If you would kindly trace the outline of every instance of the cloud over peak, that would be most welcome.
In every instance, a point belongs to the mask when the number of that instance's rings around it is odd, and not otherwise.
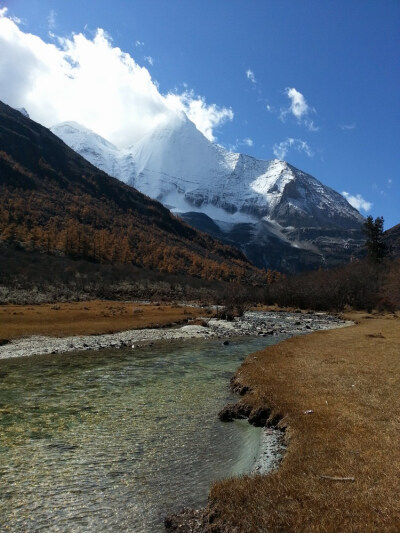
[[[25,107],[33,119],[48,127],[63,121],[76,121],[93,130],[120,147],[124,147],[134,144],[149,130],[158,124],[172,111],[184,111],[202,133],[211,140],[215,140],[214,130],[226,121],[233,119],[233,111],[225,107],[207,103],[204,98],[186,89],[182,94],[172,93],[162,94],[147,68],[139,65],[131,55],[114,46],[111,39],[104,30],[98,28],[93,39],[89,39],[82,32],[69,38],[54,38],[55,44],[46,43],[37,36],[23,32],[15,21],[6,16],[8,10],[0,8],[0,99],[16,108]],[[142,42],[136,41],[136,46],[143,46]]]
[[[273,152],[275,156],[279,159],[284,159],[289,151],[293,149],[299,152],[304,152],[307,156],[312,157],[314,154],[309,146],[306,141],[299,139],[291,138],[287,138],[286,140],[279,143],[280,144],[276,143],[273,147]]]
[[[249,69],[246,71],[246,75],[247,79],[249,79],[251,83],[256,84],[257,82],[254,73],[251,69]]]
[[[190,120],[195,123],[196,127],[212,142],[216,140],[214,133],[214,129],[223,124],[224,122],[233,120],[234,116],[232,109],[218,106],[215,104],[207,104],[204,97],[195,95],[193,91],[187,90],[180,94],[170,93],[165,97],[165,101],[169,109],[179,111],[184,111]]]
[[[300,119],[309,112],[309,107],[302,93],[301,93],[294,88],[287,88],[285,92],[291,101],[290,110],[294,116],[298,119]]]
[[[349,193],[343,190],[342,194],[346,199],[355,209],[360,210],[367,212],[370,210],[373,204],[370,202],[365,200],[361,195],[361,194],[352,195]]]
[[[296,118],[299,123],[303,123],[309,131],[318,131],[319,129],[309,117],[310,114],[316,112],[314,108],[309,106],[303,94],[296,89],[297,88],[291,87],[293,88],[286,88],[285,93],[288,97],[290,101],[290,107],[282,110],[281,111],[280,117],[283,122],[288,114],[292,114]]]

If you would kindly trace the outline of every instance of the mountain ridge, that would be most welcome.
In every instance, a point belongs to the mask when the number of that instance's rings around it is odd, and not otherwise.
[[[312,176],[281,160],[261,160],[245,154],[230,152],[206,139],[190,120],[176,117],[159,125],[147,134],[131,149],[120,149],[94,132],[75,122],[65,122],[54,126],[50,129],[81,155],[86,149],[86,157],[95,165],[105,165],[118,159],[120,167],[113,170],[117,178],[160,199],[167,196],[174,188],[183,193],[191,208],[206,202],[217,207],[221,207],[230,215],[241,212],[245,215],[254,215],[258,218],[267,216],[271,220],[288,224],[287,216],[281,204],[282,196],[291,200],[292,211],[301,210],[311,213],[314,219],[318,209],[329,206],[336,213],[335,226],[342,222],[340,214],[346,219],[344,227],[355,226],[363,221],[363,217],[348,202],[344,197]],[[305,194],[310,192],[310,185],[318,201],[310,205]],[[123,161],[131,154],[132,170],[127,173]],[[174,206],[178,213],[182,206]]]
[[[27,249],[60,254],[102,262],[125,262],[158,270],[185,274],[212,279],[262,281],[264,275],[252,266],[240,251],[219,243],[207,235],[199,232],[171,214],[164,206],[98,169],[70,148],[49,130],[29,119],[19,112],[0,102],[0,239],[5,242],[18,244]]]
[[[209,231],[211,235],[240,248],[257,266],[290,272],[323,266],[334,266],[349,261],[362,245],[364,239],[361,229],[364,218],[338,193],[308,174],[281,160],[260,160],[244,154],[230,152],[206,139],[186,116],[176,116],[160,124],[141,139],[135,146],[125,151],[100,142],[97,135],[76,124],[74,134],[69,123],[53,126],[52,131],[99,168],[106,168],[116,177],[162,203],[186,221],[207,232],[211,221],[220,230]]]

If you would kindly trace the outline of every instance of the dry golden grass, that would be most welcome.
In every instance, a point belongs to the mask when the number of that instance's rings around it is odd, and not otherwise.
[[[400,316],[372,316],[358,313],[349,317],[358,320],[356,326],[294,338],[249,356],[237,374],[239,382],[252,388],[243,401],[254,406],[272,407],[274,412],[284,416],[281,422],[286,428],[288,449],[280,468],[269,476],[251,476],[219,482],[212,489],[210,496],[211,515],[213,519],[212,529],[231,533],[270,532],[400,532]],[[329,478],[354,478],[354,480],[335,480]]]
[[[172,305],[149,305],[112,301],[91,301],[85,302],[33,305],[0,305],[0,339],[12,339],[32,335],[42,335],[59,336],[112,333],[130,329],[137,329],[162,326],[192,318],[195,318],[204,313],[202,309]]]

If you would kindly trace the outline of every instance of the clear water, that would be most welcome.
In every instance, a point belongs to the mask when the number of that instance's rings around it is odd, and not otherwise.
[[[201,506],[205,504],[211,483],[218,479],[251,471],[258,450],[261,432],[243,420],[223,425],[215,415],[230,400],[229,379],[245,356],[273,341],[264,338],[238,340],[225,347],[217,340],[178,345],[174,344],[126,350],[110,350],[0,361],[0,531],[25,532],[158,532],[163,530],[163,520],[166,515],[185,506]]]

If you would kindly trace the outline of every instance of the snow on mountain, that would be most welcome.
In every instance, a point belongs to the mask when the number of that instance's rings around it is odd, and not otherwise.
[[[111,175],[133,186],[143,193],[161,202],[167,207],[201,229],[220,228],[215,235],[232,244],[236,244],[250,256],[262,244],[263,249],[271,246],[271,242],[280,242],[282,246],[305,250],[325,260],[326,253],[342,253],[339,249],[347,238],[347,250],[360,245],[360,229],[363,219],[359,212],[349,204],[345,198],[313,177],[281,160],[259,160],[243,154],[229,152],[222,147],[209,141],[184,114],[173,114],[146,135],[135,145],[129,149],[121,150],[94,132],[74,122],[67,122],[54,126],[51,130],[72,148],[96,166]],[[332,237],[335,231],[350,231],[349,235],[341,233],[339,237]],[[265,253],[260,265],[268,263]],[[238,230],[247,224],[246,231]],[[331,242],[336,251],[332,252],[330,246]],[[251,244],[252,252],[248,249]]]
[[[99,168],[136,188],[147,195],[160,201],[175,212],[197,211],[205,213],[212,218],[224,222],[253,222],[263,217],[286,226],[305,222],[309,225],[324,226],[354,227],[362,221],[361,215],[339,194],[309,175],[280,160],[259,160],[243,154],[229,152],[222,147],[207,140],[185,114],[172,115],[145,136],[131,149],[121,150],[92,131],[74,122],[65,122],[50,129],[72,148]]]
[[[71,148],[97,167],[111,176],[115,177],[126,183],[133,185],[136,176],[135,163],[132,153],[128,150],[121,150],[105,139],[91,130],[76,122],[71,121],[61,123],[50,128],[52,132],[64,141]]]

